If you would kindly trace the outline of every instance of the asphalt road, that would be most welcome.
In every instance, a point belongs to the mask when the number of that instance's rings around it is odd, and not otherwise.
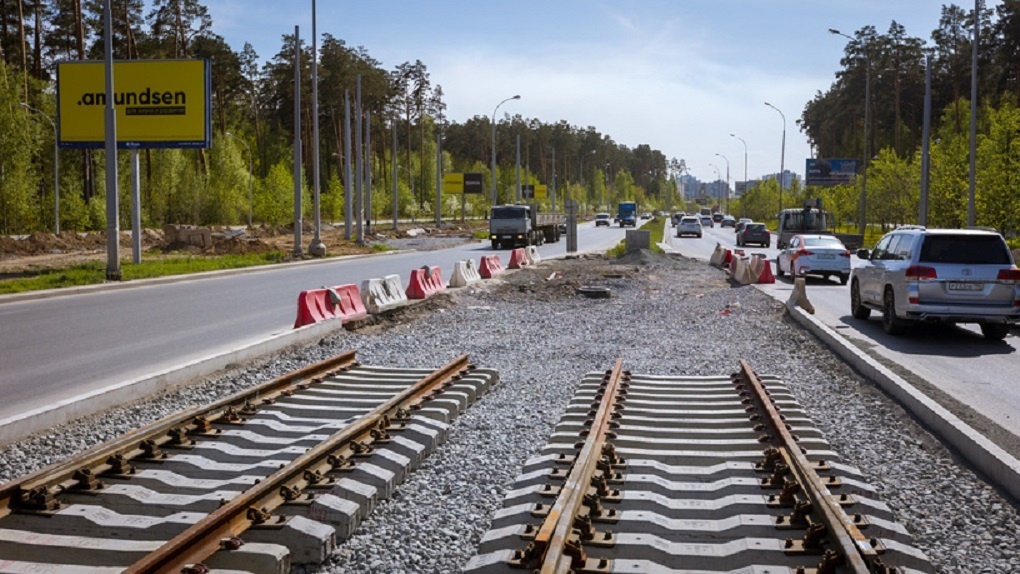
[[[351,283],[359,285],[364,279],[400,274],[406,286],[411,270],[426,265],[439,265],[447,281],[457,261],[494,253],[487,241],[436,251],[395,253],[276,266],[164,284],[138,283],[133,287],[28,301],[0,303],[0,420],[82,394],[158,372],[260,340],[292,328],[295,319],[297,294],[302,290]],[[578,226],[578,251],[604,251],[622,240],[624,232],[617,227],[595,229],[590,222]],[[563,255],[566,251],[566,239],[538,248],[542,258]],[[505,266],[509,261],[509,250],[496,252]]]
[[[920,326],[903,336],[889,336],[882,330],[879,313],[873,312],[870,320],[862,321],[851,318],[849,304],[849,285],[841,286],[837,281],[810,277],[806,279],[808,297],[816,311],[815,316],[868,352],[900,367],[995,422],[1006,430],[1020,438],[1020,338],[1013,333],[1003,341],[986,341],[976,326]],[[716,227],[706,230],[701,240],[693,237],[675,238],[672,228],[666,230],[673,248],[686,255],[708,260],[717,243],[735,250],[733,229]],[[779,277],[774,285],[758,285],[784,302],[792,290],[792,280]],[[778,250],[773,248],[744,247],[745,253],[763,252],[774,265]],[[856,266],[860,261],[853,255],[851,265]]]

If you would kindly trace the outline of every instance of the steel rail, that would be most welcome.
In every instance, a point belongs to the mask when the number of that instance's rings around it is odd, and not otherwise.
[[[771,400],[765,388],[746,360],[740,359],[741,377],[751,388],[755,402],[765,415],[765,423],[776,438],[781,444],[780,449],[791,463],[789,466],[797,481],[809,498],[813,510],[819,514],[830,535],[830,539],[841,553],[846,567],[855,574],[867,574],[871,572],[867,563],[877,558],[877,553],[870,542],[850,520],[832,497],[825,494],[827,490],[822,480],[813,469],[809,461]]]
[[[541,557],[541,567],[537,570],[543,574],[565,573],[573,570],[574,564],[583,564],[586,559],[579,540],[572,540],[575,519],[584,505],[584,498],[589,490],[606,442],[612,418],[617,402],[622,376],[622,359],[618,359],[611,372],[603,396],[587,437],[559,494],[549,513],[536,535],[533,548]]]
[[[182,411],[94,447],[64,461],[48,466],[26,476],[0,486],[0,519],[19,509],[38,511],[53,510],[60,506],[55,497],[64,491],[97,489],[101,476],[108,473],[129,474],[133,471],[130,461],[145,457],[152,458],[162,447],[187,446],[194,441],[187,435],[215,431],[211,424],[217,422],[233,422],[241,418],[255,404],[275,401],[279,396],[291,394],[298,387],[320,381],[328,374],[357,365],[354,351],[346,351],[335,356],[286,374],[237,393],[206,406]]]
[[[429,398],[427,393],[442,392],[442,387],[459,378],[463,372],[472,368],[468,363],[468,355],[463,355],[421,379],[399,394],[292,461],[287,465],[222,506],[125,570],[125,573],[179,573],[184,567],[201,563],[221,548],[222,542],[238,536],[251,527],[261,523],[278,507],[291,499],[286,493],[297,493],[320,482],[327,473],[337,468],[337,460],[346,460],[363,449],[375,438],[384,435],[391,416],[406,414]]]

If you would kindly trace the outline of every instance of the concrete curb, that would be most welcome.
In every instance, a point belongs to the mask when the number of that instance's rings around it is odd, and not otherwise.
[[[846,362],[893,397],[944,443],[953,447],[962,458],[970,463],[993,484],[1009,494],[1015,500],[1020,500],[1020,461],[983,436],[966,423],[866,354],[813,316],[796,307],[786,307],[795,321],[818,337]]]
[[[5,445],[36,432],[40,432],[82,417],[92,415],[114,407],[121,406],[162,391],[213,375],[233,364],[251,360],[267,354],[281,351],[287,348],[312,343],[344,327],[338,320],[323,322],[284,332],[253,343],[193,361],[184,365],[116,384],[11,417],[0,421],[0,445]]]

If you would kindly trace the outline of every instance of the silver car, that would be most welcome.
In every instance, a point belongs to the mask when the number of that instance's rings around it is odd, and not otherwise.
[[[697,216],[683,216],[680,220],[677,226],[676,237],[682,237],[685,235],[694,235],[700,238],[703,233],[703,227]]]
[[[1003,237],[994,231],[978,230],[935,229],[913,226],[898,229],[886,234],[870,253],[863,249],[856,253],[863,263],[852,270],[851,283],[851,314],[858,319],[867,319],[873,309],[882,313],[883,329],[890,334],[901,334],[909,324],[922,322],[977,323],[986,338],[1000,341],[1008,335],[1010,325],[1020,320],[1020,272]]]

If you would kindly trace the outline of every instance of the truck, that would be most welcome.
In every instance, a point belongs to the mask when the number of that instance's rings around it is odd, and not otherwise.
[[[617,217],[620,227],[631,226],[636,228],[637,220],[637,206],[636,202],[621,202],[618,206],[618,213]]]
[[[804,203],[804,207],[800,209],[784,209],[778,215],[779,224],[777,234],[777,248],[782,250],[786,248],[793,236],[806,233],[815,234],[826,234],[836,236],[849,250],[855,250],[863,245],[863,236],[859,234],[851,234],[835,233],[832,228],[833,222],[832,214],[822,209],[820,200],[809,200]]]
[[[559,225],[563,218],[563,214],[551,213],[541,213],[538,207],[530,204],[497,205],[491,209],[489,218],[490,238],[493,249],[510,248],[521,246],[541,245],[546,242],[558,242],[561,234]]]

